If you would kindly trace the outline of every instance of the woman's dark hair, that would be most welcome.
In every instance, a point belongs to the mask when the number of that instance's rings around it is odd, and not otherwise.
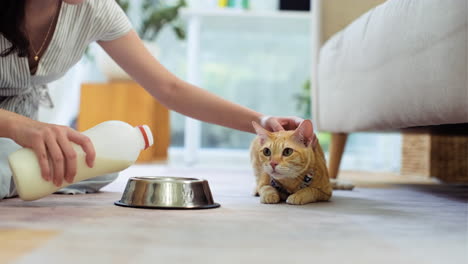
[[[26,0],[0,0],[0,32],[11,44],[11,46],[4,50],[0,50],[0,56],[5,57],[11,54],[16,52],[20,57],[24,57],[28,55],[29,41],[24,32],[25,6]]]

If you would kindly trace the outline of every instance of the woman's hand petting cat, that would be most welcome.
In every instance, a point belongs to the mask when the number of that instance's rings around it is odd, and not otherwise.
[[[264,128],[270,131],[274,132],[286,130],[295,130],[304,120],[303,118],[297,117],[291,116],[293,117],[281,117],[269,116],[265,116],[261,118],[260,123]],[[312,145],[314,149],[317,146],[318,142],[318,140],[314,132],[313,136],[313,140]]]

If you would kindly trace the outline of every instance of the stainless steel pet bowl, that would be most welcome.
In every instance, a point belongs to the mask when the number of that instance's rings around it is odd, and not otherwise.
[[[115,205],[130,207],[164,209],[202,209],[215,208],[221,206],[214,202],[207,180],[191,178],[169,177],[131,177],[128,181],[120,201],[116,201]]]

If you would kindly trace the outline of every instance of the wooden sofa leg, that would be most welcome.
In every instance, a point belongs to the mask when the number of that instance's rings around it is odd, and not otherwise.
[[[329,174],[330,178],[335,179],[338,177],[339,167],[340,169],[340,164],[342,156],[346,143],[348,135],[347,133],[332,133],[331,142],[329,152],[329,167],[328,165]]]

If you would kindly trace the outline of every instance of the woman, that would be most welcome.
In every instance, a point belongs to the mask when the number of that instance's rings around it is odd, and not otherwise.
[[[134,79],[154,97],[168,108],[196,119],[243,131],[254,132],[250,122],[255,121],[267,129],[274,131],[296,128],[301,119],[293,117],[269,117],[220,98],[202,89],[181,80],[166,70],[146,49],[123,12],[114,0],[1,0],[0,5],[0,173],[0,199],[13,196],[16,194],[7,160],[8,155],[21,147],[31,147],[38,157],[43,178],[59,186],[65,181],[72,182],[76,172],[76,155],[71,146],[71,142],[80,145],[85,152],[88,166],[92,167],[95,155],[92,144],[87,137],[70,128],[36,121],[38,106],[49,98],[46,84],[63,76],[67,70],[79,61],[88,45],[95,41]],[[117,174],[99,177],[73,185],[60,192],[94,192],[115,179]]]

